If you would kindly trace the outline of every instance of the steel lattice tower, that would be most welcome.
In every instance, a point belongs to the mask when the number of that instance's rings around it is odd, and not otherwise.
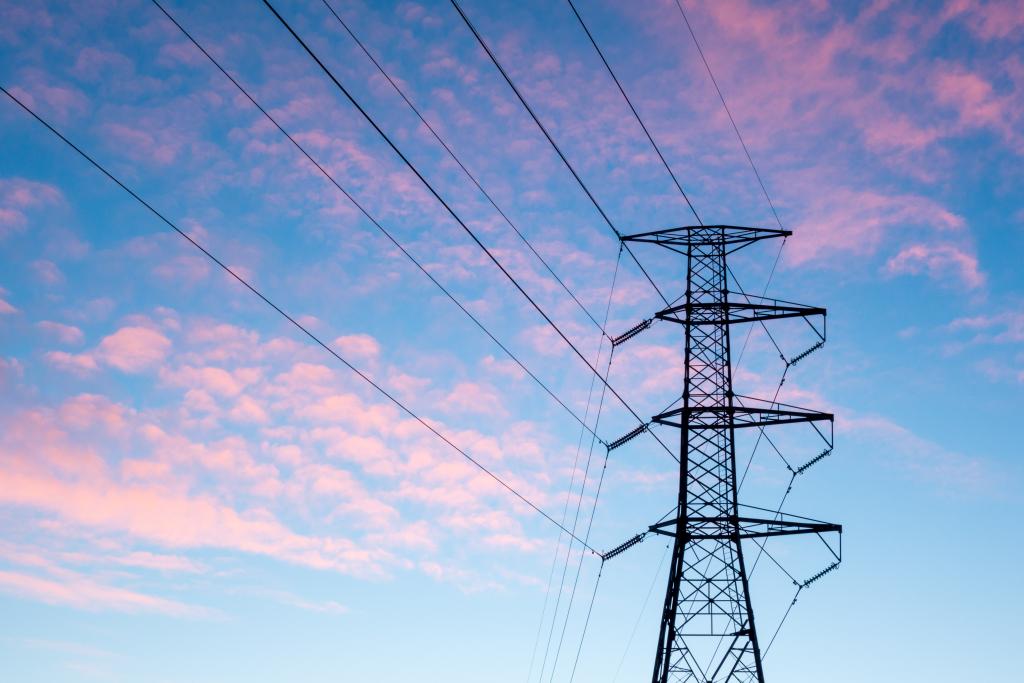
[[[685,303],[658,311],[656,318],[680,324],[685,334],[685,380],[680,408],[655,416],[651,421],[680,429],[680,460],[678,498],[673,516],[650,527],[649,531],[675,538],[653,672],[653,683],[684,682],[689,683],[764,682],[760,646],[755,625],[742,541],[772,536],[840,531],[840,526],[777,513],[771,518],[742,514],[738,498],[735,431],[741,428],[758,428],[785,423],[831,421],[833,415],[737,395],[733,390],[730,334],[733,326],[790,317],[825,316],[824,309],[730,291],[728,254],[757,241],[790,235],[790,231],[717,225],[676,228],[622,237],[624,241],[656,244],[687,257]]]

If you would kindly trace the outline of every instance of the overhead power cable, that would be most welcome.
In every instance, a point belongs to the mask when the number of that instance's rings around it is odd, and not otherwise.
[[[552,668],[549,683],[553,683],[571,612],[581,574],[583,557],[581,553],[570,595]],[[606,448],[601,471],[599,477],[584,539],[589,542],[596,513],[596,509],[601,493],[611,451]],[[599,571],[590,605],[592,611],[593,602],[596,598],[597,586],[600,580],[600,569]],[[612,360],[614,356],[614,346],[609,351],[608,367],[605,373],[610,372]],[[588,458],[588,467],[595,445],[595,440],[592,438]],[[598,410],[598,419],[600,418],[604,397],[603,389]],[[587,623],[589,623],[589,611],[588,609]],[[585,637],[586,625],[582,636]],[[601,564],[603,569],[604,562],[603,558]],[[582,489],[580,498],[582,503]],[[582,649],[582,638],[580,646]],[[576,527],[574,523],[574,532]]]
[[[775,218],[780,229],[783,229],[781,221],[760,174],[731,112],[700,44],[690,23],[680,0],[675,0],[678,9],[685,23],[712,83],[716,91],[749,163]]]
[[[560,147],[553,138],[488,45],[456,0],[450,1],[476,39],[517,97],[557,154],[563,162],[615,236],[617,240],[621,241],[621,234],[595,196],[584,182]],[[628,254],[663,301],[667,306],[668,301],[636,256],[628,244],[623,243]]]
[[[550,628],[546,644],[538,681],[543,681],[544,675],[559,611],[571,557],[572,545],[571,539],[567,547]],[[589,447],[572,528],[574,534],[578,528],[586,486],[593,459],[595,441],[592,437]],[[576,576],[566,609],[565,618],[551,671],[551,675],[553,679],[564,638],[566,626],[571,612],[579,579],[579,570]],[[606,446],[604,463],[598,482],[587,529],[584,539],[589,540],[607,466],[609,451]],[[608,321],[621,261],[622,250],[620,247],[607,301],[605,315],[605,324]],[[595,430],[599,426],[608,387],[602,386],[595,419]],[[605,373],[606,379],[609,374],[614,356],[614,346],[610,346]],[[592,378],[588,396],[588,410],[594,392],[595,384]],[[577,451],[577,459],[586,434],[581,430]],[[598,364],[603,348],[603,337],[598,352]],[[582,565],[583,554],[579,557]],[[567,520],[563,517],[563,524]]]
[[[326,351],[403,412],[416,421],[506,490],[595,555],[601,554],[578,537],[496,474],[455,443],[341,355],[226,264],[109,171],[90,155],[64,135],[1,84],[0,91],[106,177],[117,185],[157,218],[202,253],[206,257],[280,315],[312,341]]]
[[[598,590],[603,572],[604,561],[602,559],[597,575],[582,630],[580,640],[569,679],[569,683],[574,681],[587,631],[590,621],[597,595]]]
[[[573,0],[567,0],[570,7],[611,77],[633,114],[659,158],[671,177],[673,182],[699,223],[703,224],[694,206],[679,180],[668,163],[666,159],[622,85],[574,3]]]
[[[712,69],[685,11],[680,0],[674,0],[679,12],[686,26],[703,64],[738,140],[771,211],[780,229],[784,229],[779,215],[758,169],[755,163],[715,76]],[[763,291],[762,296],[766,295],[789,237],[785,237],[781,242]],[[746,336],[737,360],[737,366],[742,358],[750,339],[753,328],[748,328]]]
[[[539,644],[539,639],[544,625],[556,568],[561,550],[561,535],[559,534],[553,556],[540,619],[532,651],[527,681],[531,681]],[[570,485],[566,492],[561,519],[564,525],[568,517],[568,511],[586,433],[581,430],[574,459]],[[546,643],[540,678],[543,679],[543,670],[546,663],[567,569],[572,545],[570,541],[566,551],[566,558],[562,573],[558,590],[558,595],[552,616],[552,626]],[[623,250],[619,248],[618,254],[609,291],[604,319],[605,326],[610,316],[611,304],[613,300]],[[576,518],[578,522],[579,510],[584,494],[593,451],[591,447],[579,493]],[[585,419],[589,418],[596,381],[592,375],[584,415]],[[605,338],[601,337],[595,363],[600,364]],[[614,342],[609,351],[609,370],[614,347]],[[600,420],[600,413],[595,420],[595,432]],[[605,444],[607,450],[611,450],[610,446]],[[602,388],[602,406],[604,395]]]
[[[633,103],[573,1],[567,0],[573,12],[605,67],[672,180],[699,223],[704,225],[693,204]],[[783,228],[781,221],[750,153],[728,106],[721,90],[700,45],[680,3],[676,0],[677,4],[702,60],[751,167],[779,227]],[[762,296],[766,294],[776,271],[787,239],[782,241],[766,282]],[[752,328],[748,328],[737,362],[737,366],[741,361],[751,337]],[[761,326],[771,338],[770,333],[762,322]]]
[[[182,33],[295,147],[348,201],[360,211],[381,234],[385,237],[426,277],[449,299],[521,369],[575,420],[585,429],[589,429],[585,421],[556,394],[505,345],[388,230],[334,178],[332,174],[320,163],[250,94],[246,88],[229,73],[195,37],[190,33],[156,0],[151,1]]]
[[[657,568],[649,587],[636,620],[634,624],[614,675],[612,679],[612,683],[616,683],[641,621],[646,611],[648,603],[652,594],[663,565],[671,545],[666,544]]]
[[[356,44],[393,88],[396,92],[484,197],[527,247],[591,322],[601,330],[602,334],[607,334],[604,328],[555,271],[487,191],[449,145],[415,105],[405,92],[385,69],[327,0],[322,0],[323,3]]]
[[[642,421],[639,415],[598,371],[527,291],[520,284],[441,195],[350,92],[268,0],[263,0],[264,4],[331,81],[381,137],[439,203],[542,317],[576,355],[631,414],[638,420]],[[678,457],[659,439],[655,436],[662,448],[672,457],[678,461]]]

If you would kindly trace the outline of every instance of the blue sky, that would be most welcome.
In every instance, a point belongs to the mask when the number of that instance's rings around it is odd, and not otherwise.
[[[365,385],[5,98],[0,110],[0,599],[0,675],[17,681],[568,680],[599,563],[573,550],[549,660],[541,667],[556,589],[541,619],[553,554],[566,558],[554,527]],[[684,4],[790,237],[772,282],[771,294],[829,308],[829,344],[790,370],[782,395],[786,401],[836,413],[836,451],[797,480],[787,510],[845,524],[843,567],[805,590],[764,663],[770,680],[939,681],[1008,676],[1017,627],[1021,467],[1015,420],[1024,382],[1024,316],[1019,255],[1024,244],[1022,11],[1015,2],[828,3],[799,7],[755,1]],[[588,449],[579,426],[350,204],[150,2],[88,2],[87,6],[0,2],[0,82],[271,299],[543,509],[572,523]],[[586,411],[592,375],[329,82],[261,3],[172,4],[166,8],[445,287],[580,416]],[[590,312],[602,319],[619,250],[613,236],[448,3],[331,3]],[[693,219],[566,4],[467,2],[465,8],[616,225],[624,233],[692,223]],[[673,1],[578,3],[583,15],[704,220],[767,227],[775,222]],[[278,9],[587,358],[597,359],[600,333],[427,132],[320,2],[280,1]],[[663,543],[650,539],[605,565],[575,679],[590,682],[649,676],[664,582]],[[610,456],[590,538],[596,548],[611,548],[666,513],[674,501],[675,463],[643,436]],[[654,415],[679,395],[682,339],[678,329],[656,325],[616,351],[609,381],[640,415]],[[622,260],[607,328],[614,335],[655,312],[661,303],[633,263]],[[755,330],[736,373],[738,392],[770,398],[783,367],[767,338]],[[789,580],[766,561],[752,584],[758,623],[769,635],[793,596]],[[774,507],[790,478],[773,452],[759,447],[742,494],[753,504]],[[771,542],[772,554],[801,579],[830,562],[820,545],[800,540]],[[739,254],[733,268],[746,289],[761,291],[778,248],[766,243]],[[683,263],[648,248],[636,252],[670,298],[682,293]],[[777,437],[787,457],[801,463],[821,450],[812,432],[795,427]],[[596,431],[609,441],[637,424],[625,407],[608,397]],[[781,324],[777,336],[790,358],[815,341],[799,325]],[[597,448],[580,505],[585,530],[604,453]],[[552,665],[577,565],[582,568],[557,665]]]

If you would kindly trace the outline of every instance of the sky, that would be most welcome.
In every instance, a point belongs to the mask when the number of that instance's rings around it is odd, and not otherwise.
[[[350,371],[4,96],[0,117],[0,678],[11,681],[570,681],[590,681],[643,680],[651,671],[665,578],[665,541],[653,537],[606,563],[567,544],[557,528]],[[601,550],[616,546],[672,510],[678,466],[648,434],[606,455],[568,410],[609,442],[674,401],[682,390],[682,328],[660,323],[617,348],[610,365],[599,322],[614,336],[658,311],[662,302],[515,97],[449,2],[330,2],[510,220],[487,201],[320,1],[282,0],[273,4],[530,297],[629,404],[601,392],[593,374],[331,82],[261,2],[166,3],[166,9],[324,169],[321,173],[151,2],[2,2],[0,6],[0,83],[282,310],[523,496]],[[1021,442],[1017,432],[1024,377],[1024,6],[1015,1],[769,3],[734,0],[683,4],[784,227],[790,230],[768,292],[828,309],[828,344],[788,370],[781,400],[835,413],[835,451],[795,480],[786,511],[844,524],[842,566],[805,589],[765,657],[767,680],[924,682],[1010,677],[1020,629]],[[465,0],[464,8],[620,233],[693,224],[690,212],[566,3]],[[579,0],[577,7],[704,221],[778,227],[673,0]],[[815,539],[771,540],[773,562],[759,561],[751,589],[764,644],[794,597],[792,581],[812,577],[832,560]],[[771,398],[784,365],[761,330],[734,336],[736,392]],[[748,503],[774,509],[790,480],[782,460],[761,444],[740,495]],[[651,246],[637,245],[637,256],[670,299],[684,293],[685,263]],[[732,269],[747,291],[762,291],[779,250],[768,241],[737,254]],[[788,463],[806,462],[822,449],[813,431],[795,425],[774,437]],[[807,327],[781,322],[772,331],[789,359],[815,343]],[[327,173],[393,237],[391,241],[323,175]],[[511,226],[519,230],[579,301],[569,296]],[[737,449],[744,463],[754,446],[746,434]],[[501,346],[565,403],[561,407]]]

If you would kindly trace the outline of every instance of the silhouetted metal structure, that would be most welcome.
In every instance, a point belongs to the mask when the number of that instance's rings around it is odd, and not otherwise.
[[[728,255],[759,240],[789,236],[790,231],[720,225],[699,225],[624,236],[623,241],[658,245],[684,256],[688,265],[684,303],[661,310],[653,317],[681,325],[685,335],[685,381],[680,407],[652,417],[652,422],[680,429],[680,460],[678,498],[674,512],[647,531],[675,538],[652,680],[656,683],[680,682],[713,683],[764,681],[762,654],[753,614],[743,540],[787,535],[842,531],[840,526],[785,514],[753,508],[749,515],[738,499],[735,430],[801,422],[832,422],[833,415],[739,395],[733,391],[730,337],[733,326],[796,317],[825,316],[825,309],[731,291]],[[615,554],[639,541],[632,539],[608,555]]]

